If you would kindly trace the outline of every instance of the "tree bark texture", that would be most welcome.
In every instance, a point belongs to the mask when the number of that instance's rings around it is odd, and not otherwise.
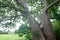
[[[48,15],[48,11],[47,13],[49,7],[50,8],[53,4],[54,6],[54,4],[56,1],[49,5],[48,5],[46,0],[44,0],[45,5],[46,3],[44,10],[43,9],[43,14],[41,14],[41,21],[43,28],[43,32],[47,40],[56,40],[52,27],[49,16]]]
[[[49,18],[47,12],[44,12],[41,16],[41,21],[43,28],[43,33],[44,33],[47,40],[56,40],[53,30],[52,31],[52,26]]]
[[[24,17],[27,18],[28,21],[30,25],[31,32],[32,36],[32,40],[45,40],[45,39],[41,30],[37,23],[36,23],[30,14],[30,13],[27,6],[25,1],[21,0],[16,0],[20,5],[21,7],[22,5],[25,10],[25,13],[23,13]]]

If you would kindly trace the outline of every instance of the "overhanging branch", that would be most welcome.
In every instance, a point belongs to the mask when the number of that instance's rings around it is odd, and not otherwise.
[[[55,4],[60,2],[60,0],[57,0],[53,2],[44,9],[44,11],[46,11],[52,6]]]
[[[4,8],[7,7],[14,9],[17,11],[21,11],[19,12],[24,13],[26,12],[15,7],[6,5],[0,5],[0,7]]]
[[[0,24],[4,19],[5,18],[11,18],[6,20],[10,20],[14,17],[18,17],[23,15],[17,15],[15,16],[5,16],[0,20]]]
[[[24,8],[24,9],[26,13],[29,12],[27,2],[26,4],[26,0],[16,0],[17,3],[23,8]]]
[[[0,5],[0,7],[4,8],[7,7],[15,9],[17,11],[21,11],[19,12],[24,13],[26,12],[15,7],[6,5]],[[23,16],[23,13],[22,15],[10,16],[4,16],[0,21],[1,24],[1,21],[5,18],[9,17],[10,18],[14,17]]]
[[[28,9],[27,5],[25,0],[16,0],[17,4],[18,4],[23,8],[26,10],[27,9]]]

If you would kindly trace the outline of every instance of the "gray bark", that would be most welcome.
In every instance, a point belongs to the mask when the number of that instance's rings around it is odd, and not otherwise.
[[[23,0],[17,0],[18,3],[22,6],[23,6],[24,10],[25,8],[25,13],[22,14],[25,16],[25,19],[26,17],[30,25],[31,32],[32,36],[32,40],[45,40],[45,39],[41,30],[39,26],[34,20],[30,14],[30,13],[26,4]]]
[[[56,40],[55,35],[54,37],[54,32],[53,32],[51,23],[49,18],[47,12],[43,12],[45,13],[41,15],[41,21],[43,28],[43,32],[47,40]]]
[[[43,11],[43,15],[42,13],[40,19],[41,17],[41,21],[43,28],[43,32],[47,40],[56,40],[54,33],[52,29],[52,27],[49,16],[48,15],[48,11],[47,13],[48,9],[49,8],[53,5],[59,1],[56,1],[52,3],[53,4],[48,5],[46,0],[43,2],[46,4],[44,10]]]

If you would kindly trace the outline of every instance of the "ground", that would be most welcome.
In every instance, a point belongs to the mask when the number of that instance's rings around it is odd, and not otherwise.
[[[18,35],[12,34],[14,35],[10,34],[0,34],[0,40],[25,40],[27,39],[23,36],[24,37],[18,37]]]

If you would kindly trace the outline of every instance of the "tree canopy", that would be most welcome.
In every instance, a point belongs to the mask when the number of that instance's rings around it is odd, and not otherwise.
[[[20,22],[20,20],[23,20],[25,22],[27,21],[29,23],[30,29],[31,30],[32,38],[33,40],[43,40],[43,39],[46,40],[47,39],[47,40],[55,40],[54,34],[52,30],[52,28],[51,28],[52,26],[54,27],[54,26],[57,27],[54,23],[56,22],[56,23],[60,24],[60,0],[0,0],[0,24],[2,27],[15,27],[16,26],[16,23]],[[37,32],[37,33],[39,36],[38,38],[34,35]],[[22,27],[24,27],[25,29],[26,25],[24,25],[22,24]],[[41,25],[44,31],[42,32],[42,30],[40,29],[41,28]],[[23,32],[27,30],[23,30]],[[51,22],[51,19],[53,22]],[[46,39],[45,39],[45,36],[46,36]],[[55,30],[55,28],[53,28]],[[49,32],[48,34],[47,32]],[[40,39],[39,37],[41,37]],[[54,39],[52,39],[53,37]],[[58,27],[58,28],[60,28]],[[20,28],[22,30],[21,28]],[[43,33],[45,33],[43,34]],[[42,34],[40,35],[40,34]],[[55,21],[56,20],[56,21]],[[50,22],[51,22],[51,23]],[[59,23],[58,22],[59,22]],[[51,25],[52,24],[52,25]],[[19,30],[20,31],[20,30]],[[51,36],[50,36],[51,35]]]

